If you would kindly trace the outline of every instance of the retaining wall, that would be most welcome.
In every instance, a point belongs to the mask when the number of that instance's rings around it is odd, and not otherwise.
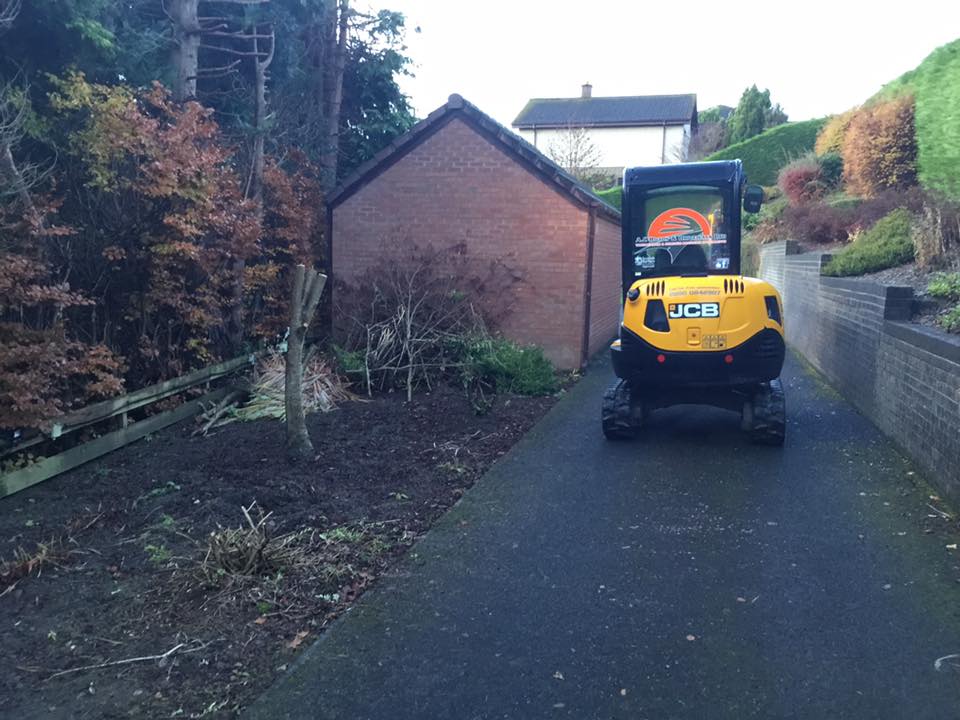
[[[809,360],[835,387],[911,457],[939,489],[960,502],[960,338],[936,329],[909,322],[913,300],[913,288],[884,286],[861,279],[822,277],[819,270],[829,256],[818,253],[798,254],[795,244],[781,241],[762,248],[760,276],[775,285],[783,295],[787,342]]]

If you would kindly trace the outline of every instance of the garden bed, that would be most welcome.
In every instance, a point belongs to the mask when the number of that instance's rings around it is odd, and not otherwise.
[[[169,429],[48,482],[0,501],[0,557],[8,561],[22,548],[20,573],[0,577],[0,662],[6,670],[0,680],[5,715],[18,718],[137,717],[232,717],[283,673],[299,652],[383,573],[553,404],[554,398],[498,396],[488,414],[477,416],[461,391],[441,387],[406,404],[397,394],[347,404],[332,413],[307,417],[318,459],[297,468],[283,463],[281,422],[232,423],[208,437],[193,437],[191,423]],[[208,555],[211,532],[257,524],[268,513],[262,526],[277,552],[267,570],[251,578],[223,572]]]

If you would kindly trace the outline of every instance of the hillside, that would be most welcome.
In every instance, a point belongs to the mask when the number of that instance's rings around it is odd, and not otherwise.
[[[922,185],[945,192],[955,197],[960,197],[960,173],[956,172],[960,164],[960,39],[935,49],[919,66],[884,86],[870,101],[887,99],[906,94],[914,94],[916,106],[915,114],[919,178]]]
[[[742,159],[749,182],[768,186],[776,184],[778,169],[789,161],[812,151],[817,134],[826,119],[815,119],[807,121],[789,123],[772,128],[756,136],[730,146],[709,156],[704,160]]]

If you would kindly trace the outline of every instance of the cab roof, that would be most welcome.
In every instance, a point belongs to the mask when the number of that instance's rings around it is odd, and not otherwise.
[[[737,185],[743,181],[743,170],[741,160],[729,160],[650,166],[627,168],[624,172],[624,187],[633,185],[654,186],[666,185],[727,184]]]

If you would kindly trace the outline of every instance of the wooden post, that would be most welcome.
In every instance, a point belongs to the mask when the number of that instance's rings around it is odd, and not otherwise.
[[[298,264],[294,270],[293,285],[290,309],[290,322],[285,363],[285,395],[286,451],[288,459],[293,462],[312,459],[314,451],[306,428],[302,397],[303,352],[307,331],[315,313],[327,280],[326,276],[311,269],[307,270],[304,265]]]

